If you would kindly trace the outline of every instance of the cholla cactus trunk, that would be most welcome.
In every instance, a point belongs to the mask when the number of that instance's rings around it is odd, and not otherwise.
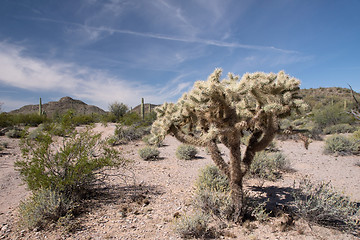
[[[294,78],[291,78],[283,72],[267,74],[263,73],[245,74],[239,82],[238,77],[229,74],[227,79],[220,81],[221,69],[217,69],[209,77],[207,81],[199,81],[194,84],[194,88],[187,94],[180,98],[176,104],[166,103],[156,109],[157,119],[152,126],[152,142],[156,143],[163,140],[166,135],[171,133],[180,141],[184,143],[199,146],[208,147],[213,161],[228,178],[230,182],[232,200],[235,207],[234,221],[240,222],[244,214],[243,178],[249,169],[256,152],[263,150],[270,144],[279,129],[278,119],[283,118],[290,115],[292,110],[300,110],[308,107],[297,95],[300,82]],[[230,156],[227,161],[221,155],[217,144],[218,140],[230,150]],[[249,141],[246,146],[244,157],[241,153],[241,138],[245,132],[250,133]]]

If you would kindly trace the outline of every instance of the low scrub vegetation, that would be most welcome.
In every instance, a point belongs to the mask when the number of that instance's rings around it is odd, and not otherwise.
[[[220,172],[220,171],[216,166],[210,165],[201,170],[198,178],[196,182],[196,192],[194,198],[194,204],[196,208],[200,210],[205,214],[215,217],[222,221],[234,221],[235,207],[230,194],[230,188],[228,178]],[[244,203],[246,203],[244,207],[247,215],[252,217],[260,221],[264,221],[269,218],[269,214],[265,208],[265,202],[261,202],[246,195]]]
[[[359,141],[356,140],[342,135],[334,134],[336,135],[331,136],[326,139],[324,153],[327,154],[335,154],[344,155],[357,154],[359,150]]]
[[[271,180],[275,180],[279,178],[280,174],[280,171],[282,171],[286,170],[290,168],[290,164],[289,162],[284,156],[281,152],[274,152],[263,151],[256,153],[256,154],[250,168],[249,174],[254,177],[259,177],[265,179]]]
[[[357,203],[353,202],[347,197],[335,191],[329,183],[322,182],[318,184],[314,184],[310,180],[305,178],[300,181],[297,186],[294,186],[295,190],[293,194],[295,211],[299,216],[308,220],[308,221],[315,222],[319,224],[332,227],[351,232],[356,232],[359,236],[360,224],[360,211]]]
[[[34,229],[38,229],[38,230],[46,228],[50,223],[55,223],[62,217],[70,217],[71,211],[76,207],[75,203],[64,196],[64,195],[57,191],[49,189],[40,189],[35,191],[32,196],[28,199],[20,203],[19,208],[19,212],[21,216],[20,224],[25,227],[31,230]]]
[[[346,133],[351,133],[357,130],[357,127],[353,125],[351,125],[344,123],[340,123],[342,124],[332,125],[334,126],[329,126],[323,129],[323,133],[326,134]]]
[[[157,148],[149,146],[146,146],[138,151],[139,154],[142,159],[147,161],[152,160],[157,160],[159,157],[160,152]]]
[[[209,224],[210,220],[208,215],[202,213],[196,212],[198,213],[194,213],[191,215],[187,215],[181,216],[177,219],[175,221],[174,229],[177,234],[182,238],[188,239],[189,238],[205,238],[209,231]]]
[[[149,134],[150,132],[150,128],[148,127],[125,126],[119,124],[118,123],[114,132],[114,136],[112,137],[108,140],[110,144],[114,145],[125,144],[129,142],[141,139],[144,136]]]
[[[21,129],[17,128],[14,128],[9,130],[5,133],[5,137],[6,136],[9,138],[19,138],[23,135],[23,131]]]
[[[27,186],[33,193],[32,197],[22,203],[20,207],[20,213],[23,220],[23,225],[29,228],[42,228],[46,225],[70,214],[74,207],[90,194],[102,181],[107,175],[104,171],[110,168],[116,168],[123,167],[127,162],[122,158],[120,152],[107,146],[100,138],[100,134],[94,134],[89,127],[84,131],[79,133],[74,131],[67,137],[60,139],[54,135],[51,128],[38,132],[32,138],[28,133],[22,140],[21,147],[23,158],[15,162],[16,169],[20,174]]]
[[[176,153],[176,157],[179,159],[186,160],[190,160],[195,158],[197,153],[198,153],[197,148],[193,146],[185,144],[182,144],[177,148]]]

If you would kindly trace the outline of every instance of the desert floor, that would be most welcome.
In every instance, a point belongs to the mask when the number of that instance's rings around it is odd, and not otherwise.
[[[165,139],[164,146],[159,149],[161,159],[156,161],[145,161],[140,158],[137,151],[146,145],[142,141],[134,142],[130,144],[118,146],[126,158],[134,161],[127,171],[113,172],[114,176],[109,179],[109,189],[103,194],[88,203],[89,209],[78,217],[78,225],[75,231],[69,233],[60,230],[44,231],[36,231],[22,230],[17,224],[17,207],[20,202],[30,195],[13,166],[14,162],[21,157],[19,145],[19,140],[6,138],[2,135],[0,142],[7,142],[9,146],[0,157],[0,239],[180,239],[173,229],[174,215],[183,215],[192,211],[191,203],[194,190],[194,184],[201,168],[212,163],[210,158],[203,149],[199,148],[198,158],[190,161],[178,160],[175,156],[175,151],[180,143],[174,138],[169,136]],[[276,145],[284,154],[290,162],[293,171],[284,173],[281,179],[274,182],[257,179],[250,179],[245,182],[248,189],[276,203],[285,204],[291,200],[290,191],[295,181],[307,176],[314,182],[329,181],[336,190],[349,196],[353,201],[360,202],[360,167],[356,165],[360,160],[360,156],[332,156],[322,154],[324,141],[313,141],[306,151],[302,143],[293,140],[281,141],[277,140]],[[359,239],[350,234],[345,234],[335,230],[311,224],[301,219],[295,220],[295,225],[283,232],[282,226],[282,216],[263,223],[252,222],[246,226],[239,226],[230,224],[224,228],[225,235],[218,238],[227,239]],[[115,126],[110,124],[106,127],[99,124],[93,130],[103,133],[103,137],[113,134]],[[123,175],[128,176],[125,183]],[[228,154],[224,148],[225,157]]]

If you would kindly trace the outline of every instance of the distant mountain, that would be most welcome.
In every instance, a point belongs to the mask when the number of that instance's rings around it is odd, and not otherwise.
[[[90,114],[94,113],[99,114],[105,114],[106,112],[100,108],[93,105],[88,105],[85,103],[79,100],[72,99],[71,97],[64,97],[57,101],[50,102],[43,104],[42,103],[42,108],[46,115],[50,117],[54,116],[54,115],[66,113],[69,110],[74,110],[76,114]],[[28,105],[24,106],[19,109],[11,111],[10,113],[13,114],[23,114],[38,113],[39,111],[39,106],[38,104],[36,105]]]

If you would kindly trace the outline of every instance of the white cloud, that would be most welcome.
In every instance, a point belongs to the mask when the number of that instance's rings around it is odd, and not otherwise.
[[[142,97],[154,103],[161,103],[174,97],[189,86],[192,83],[187,83],[181,82],[181,76],[171,83],[159,88],[152,85],[143,85],[113,76],[106,72],[95,69],[91,69],[71,63],[49,62],[23,55],[24,48],[18,46],[0,42],[0,66],[2,66],[0,73],[0,82],[6,85],[30,91],[53,91],[85,100],[89,103],[94,104],[103,108],[107,109],[109,103],[115,101],[123,102],[131,106],[137,105]],[[14,102],[13,106],[17,105]]]

